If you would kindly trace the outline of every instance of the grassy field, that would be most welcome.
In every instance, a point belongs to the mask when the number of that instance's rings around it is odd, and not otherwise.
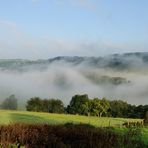
[[[143,121],[140,119],[132,119],[118,118],[100,117],[102,118],[96,117],[92,117],[76,115],[62,114],[58,114],[44,113],[36,112],[18,111],[0,110],[0,123],[1,125],[6,124],[20,123],[39,124],[53,124],[53,125],[69,123],[79,124],[81,123],[88,124],[92,125],[96,127],[107,127],[111,126],[116,128],[113,129],[115,132],[124,133],[128,130],[125,128],[123,128],[122,124],[127,121],[130,122],[134,121],[132,122]],[[143,140],[147,145],[148,143],[148,128],[144,127],[141,127],[141,136]]]
[[[105,127],[109,126],[120,127],[124,122],[129,121],[140,121],[140,119],[130,119],[118,118],[100,117],[102,118],[96,117],[92,117],[76,115],[57,114],[45,113],[34,112],[20,111],[14,111],[4,110],[0,110],[0,124],[20,123],[40,124],[58,124],[73,123],[81,123],[90,124],[97,127]]]

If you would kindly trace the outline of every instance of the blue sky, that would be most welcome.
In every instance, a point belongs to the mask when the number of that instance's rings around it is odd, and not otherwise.
[[[77,0],[0,0],[0,58],[25,58],[29,59],[48,58],[62,55],[71,56],[75,55],[82,56],[98,56],[106,54],[141,51],[148,51],[148,4],[148,0]]]

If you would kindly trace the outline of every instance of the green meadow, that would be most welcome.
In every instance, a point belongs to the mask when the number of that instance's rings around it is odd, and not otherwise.
[[[75,115],[63,114],[45,113],[37,112],[19,111],[18,111],[0,110],[0,124],[4,124],[19,123],[39,124],[59,124],[72,123],[79,124],[81,123],[88,124],[92,125],[96,127],[107,127],[109,126],[118,127],[122,126],[123,123],[127,121],[131,122],[134,121],[142,121],[139,119],[129,119],[119,118],[101,117],[94,117]]]

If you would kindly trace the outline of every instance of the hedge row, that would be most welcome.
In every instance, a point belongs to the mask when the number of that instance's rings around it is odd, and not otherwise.
[[[125,134],[118,133],[109,128],[95,128],[88,125],[75,125],[71,124],[61,125],[34,125],[18,124],[15,124],[11,125],[4,125],[0,126],[0,143],[2,148],[8,147],[9,144],[14,144],[18,146],[16,147],[25,146],[25,148],[109,148],[132,147],[137,148],[142,147],[146,147],[142,141],[139,137],[136,137],[140,134],[135,131],[131,130]]]

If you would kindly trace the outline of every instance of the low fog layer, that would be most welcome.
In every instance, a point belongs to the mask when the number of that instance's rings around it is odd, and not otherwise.
[[[116,99],[121,99],[127,101],[132,104],[148,104],[148,59],[148,53],[133,53],[135,54],[114,55],[103,57],[93,58],[95,57],[59,57],[47,60],[30,61],[26,60],[0,60],[0,93],[1,99],[3,99],[14,93],[19,100],[20,101],[24,102],[31,97],[38,96],[42,98],[57,98],[62,100],[66,104],[68,104],[72,96],[76,94],[88,94],[90,98],[93,97],[98,97],[100,98],[105,97],[111,100]]]

